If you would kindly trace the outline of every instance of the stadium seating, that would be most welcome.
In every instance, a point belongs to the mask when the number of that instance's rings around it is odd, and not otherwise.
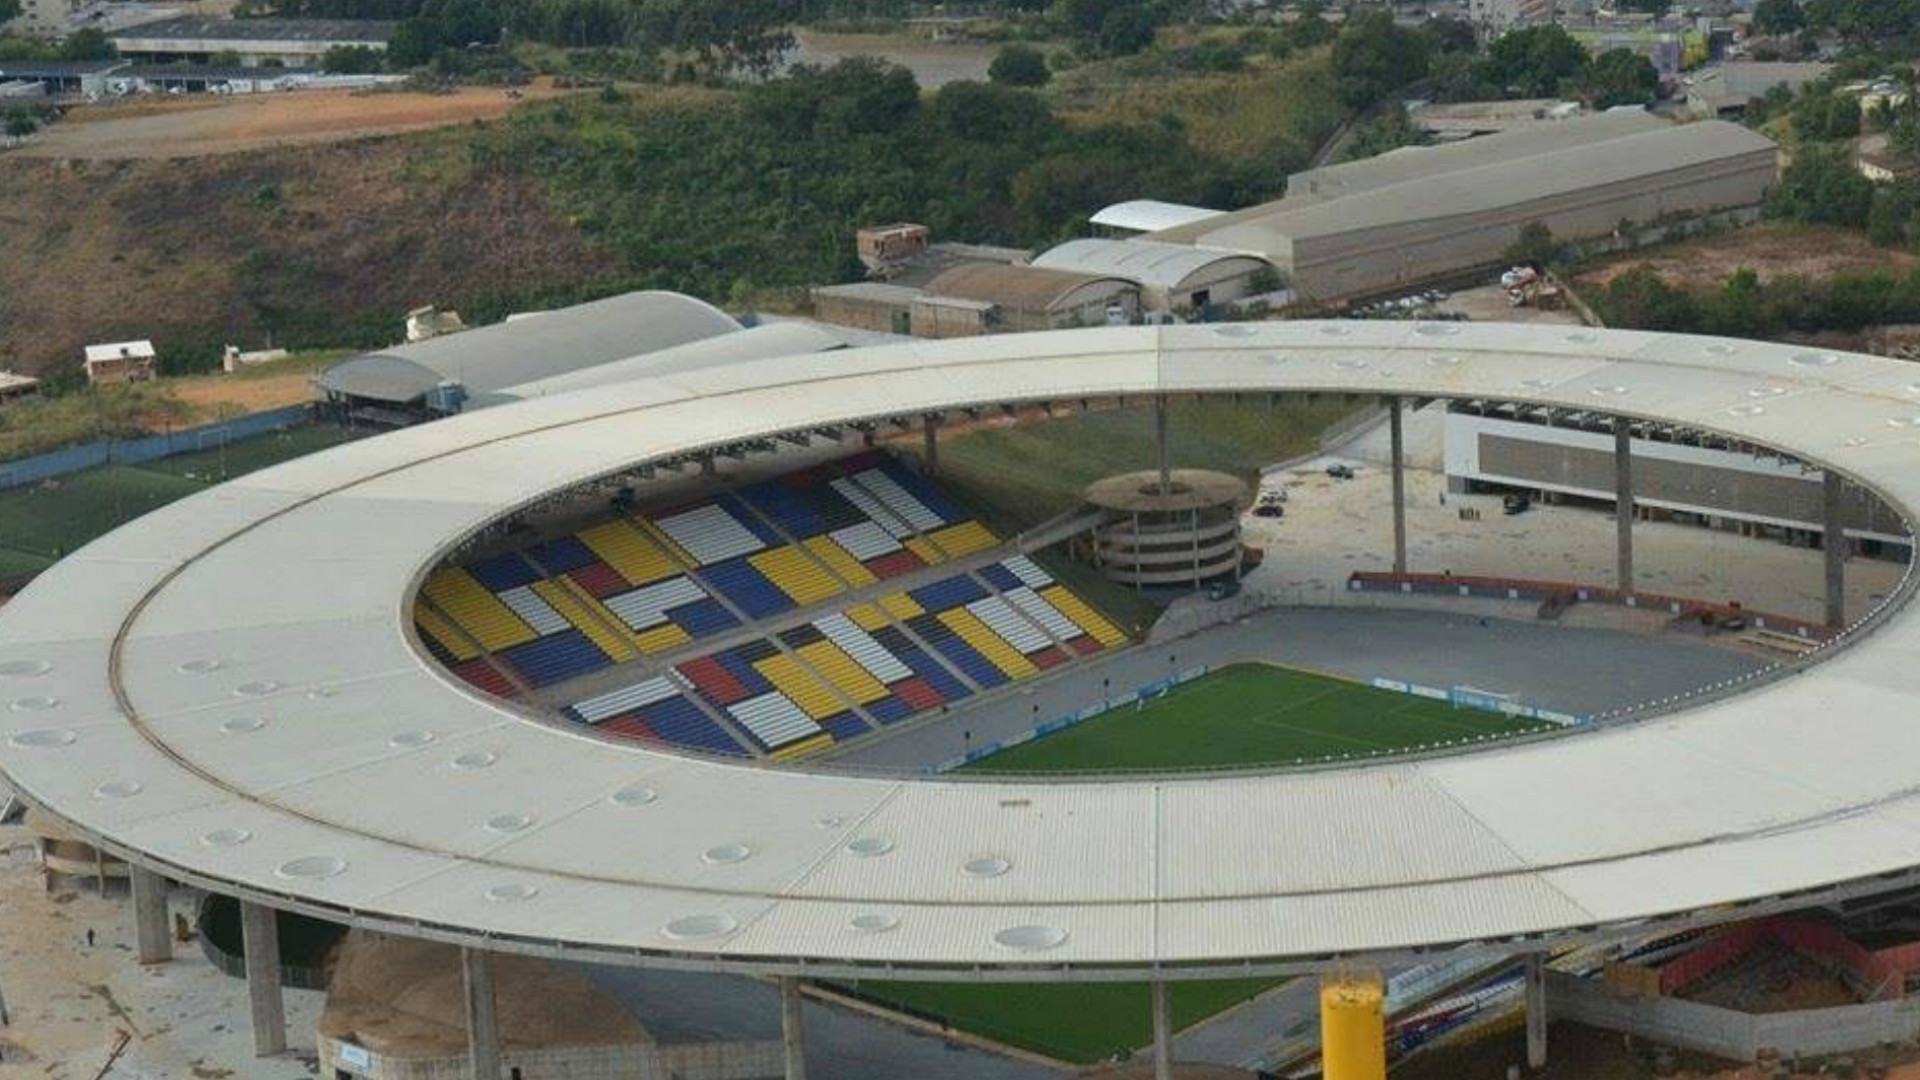
[[[615,516],[576,531],[431,574],[415,616],[422,642],[460,678],[502,697],[555,686],[614,665],[641,664],[631,684],[578,700],[565,713],[605,734],[722,754],[785,760],[810,754],[1123,643],[1126,635],[1029,558],[1018,556],[855,604],[838,600],[852,590],[994,548],[1000,540],[933,484],[886,454],[866,453],[660,511]],[[741,641],[739,628],[776,618],[789,625]],[[701,639],[731,631],[737,644],[700,650]],[[643,662],[669,653],[674,664],[665,670]]]

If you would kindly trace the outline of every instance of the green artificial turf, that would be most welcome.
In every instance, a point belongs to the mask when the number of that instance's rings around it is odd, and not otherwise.
[[[1369,756],[1467,740],[1511,735],[1551,727],[1541,722],[1470,709],[1302,671],[1249,662],[1221,668],[1140,705],[1125,705],[1063,731],[1008,749],[966,767],[976,772],[1053,772],[1211,768],[1309,762]]]

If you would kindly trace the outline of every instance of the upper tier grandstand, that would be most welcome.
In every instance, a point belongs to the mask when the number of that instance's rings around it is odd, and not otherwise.
[[[429,650],[466,682],[500,697],[532,699],[606,735],[728,757],[800,758],[1126,643],[1125,632],[1034,560],[1011,549],[939,486],[887,454],[869,451],[656,510],[614,509],[592,521],[508,546],[429,575],[414,610],[415,624]]]

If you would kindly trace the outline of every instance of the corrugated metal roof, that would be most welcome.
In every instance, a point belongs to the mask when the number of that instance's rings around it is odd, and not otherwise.
[[[968,264],[949,269],[931,281],[925,290],[929,296],[979,301],[1019,310],[1042,311],[1049,310],[1074,290],[1106,280],[1119,281],[1111,275],[1086,274],[1026,265]]]
[[[1224,213],[1214,209],[1153,200],[1131,200],[1107,206],[1093,214],[1089,220],[1092,225],[1142,232],[1156,231],[1195,222]]]
[[[763,361],[774,357],[794,356],[845,348],[846,340],[821,326],[796,321],[767,324],[507,388],[485,398],[470,402],[468,407],[539,397],[734,363]]]
[[[235,19],[227,18],[181,17],[141,25],[109,33],[120,44],[149,41],[192,40],[219,40],[250,43],[287,41],[312,43],[345,42],[368,44],[385,44],[398,24],[390,21],[256,18]]]
[[[1692,165],[1776,149],[1764,135],[1731,123],[1709,119],[1680,126],[1658,121],[1653,129],[1634,129],[1602,141],[1585,140],[1515,162],[1500,160],[1464,167],[1459,158],[1426,157],[1499,140],[1525,138],[1532,130],[1419,150],[1400,163],[1434,160],[1447,166],[1434,174],[1401,165],[1379,176],[1343,180],[1344,193],[1329,197],[1291,198],[1238,212],[1188,228],[1153,235],[1151,239],[1279,255],[1290,241],[1475,213],[1639,178],[1649,178]],[[1554,131],[1582,122],[1568,121],[1541,127]],[[1371,186],[1404,171],[1409,179]]]
[[[1529,325],[1295,321],[1002,335],[709,366],[486,410],[347,445],[259,472],[166,506],[68,556],[0,610],[0,767],[10,784],[78,829],[175,877],[360,924],[610,960],[829,971],[853,963],[928,965],[944,978],[1140,976],[1245,959],[1315,965],[1328,956],[1467,942],[1506,952],[1521,935],[1571,933],[1672,914],[1718,917],[1721,906],[1855,881],[1889,889],[1920,862],[1919,726],[1912,722],[1920,625],[1903,586],[1845,650],[1757,690],[1654,719],[1463,755],[1264,776],[1026,783],[867,777],[701,760],[591,740],[455,686],[409,638],[408,593],[453,541],[556,490],[691,448],[921,410],[1013,400],[1240,390],[1514,399],[1571,409],[1609,408],[1765,445],[1847,473],[1909,517],[1920,503],[1920,401],[1910,363],[1739,340]],[[719,845],[745,845],[744,861],[703,859]],[[476,751],[489,763],[479,777],[452,766]],[[966,873],[981,858],[1008,864],[998,876]],[[504,814],[526,821],[510,833],[487,825]]]
[[[736,331],[740,323],[703,301],[672,292],[642,291],[511,319],[503,323],[381,350],[345,361],[322,374],[318,382],[323,390],[363,399],[395,403],[411,402],[442,382],[460,383],[471,397]]]
[[[1033,266],[1122,278],[1150,287],[1176,288],[1197,273],[1218,263],[1233,261],[1245,263],[1251,260],[1245,253],[1135,239],[1117,240],[1090,238],[1069,241],[1047,251],[1034,260]]]

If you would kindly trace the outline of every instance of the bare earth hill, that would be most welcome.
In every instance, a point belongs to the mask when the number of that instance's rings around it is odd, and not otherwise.
[[[457,131],[173,160],[44,160],[0,155],[0,329],[0,367],[35,372],[76,363],[83,343],[152,337],[167,360],[216,354],[220,345],[380,345],[398,338],[406,309],[428,303],[460,309],[471,318],[497,318],[514,308],[573,298],[613,272],[614,261],[590,248],[573,225],[550,210],[536,181],[473,167]]]

